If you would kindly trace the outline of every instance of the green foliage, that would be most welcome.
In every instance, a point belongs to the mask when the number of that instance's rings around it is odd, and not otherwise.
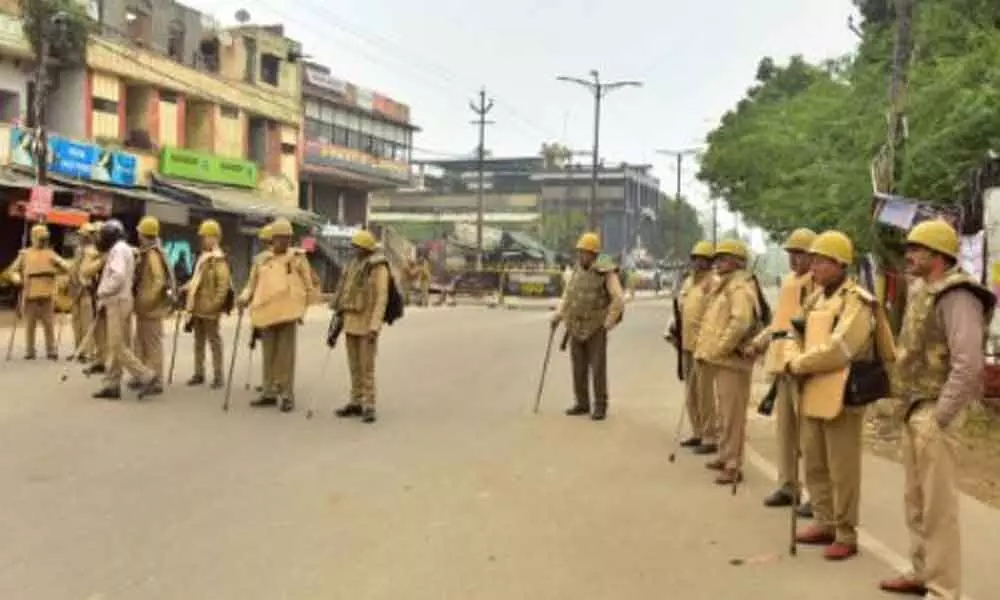
[[[87,15],[83,4],[73,0],[19,0],[23,21],[22,27],[27,39],[36,53],[40,51],[44,39],[49,43],[49,56],[65,66],[84,64],[86,57],[87,44],[90,34],[94,32],[94,25]]]
[[[557,142],[543,143],[539,153],[544,158],[546,169],[561,169],[569,162],[572,157],[572,151],[566,146]]]
[[[870,215],[871,181],[870,162],[885,140],[894,14],[892,0],[856,0],[864,18],[862,39],[856,54],[812,66],[796,56],[784,67],[767,57],[759,63],[755,84],[708,137],[708,148],[698,177],[750,223],[765,228],[777,240],[796,227],[806,226],[819,231],[835,227],[850,234],[862,250],[873,247],[876,238]],[[915,18],[915,49],[907,94],[908,138],[897,188],[900,194],[929,201],[952,202],[962,192],[968,170],[979,165],[989,151],[1000,148],[1000,99],[1000,33],[996,26],[1000,5],[996,0],[942,0],[919,3]]]
[[[560,211],[545,211],[542,216],[539,238],[543,245],[555,252],[571,252],[580,234],[587,229],[588,220],[585,212],[578,210],[564,210]]]
[[[676,199],[672,197],[665,197],[661,201],[659,218],[658,222],[661,235],[660,239],[647,240],[647,243],[652,253],[657,256],[675,258],[685,258],[696,242],[706,239],[697,210],[684,198],[680,198],[678,243],[675,247],[675,224],[677,220],[678,205]],[[675,249],[679,250],[679,257],[675,253]]]

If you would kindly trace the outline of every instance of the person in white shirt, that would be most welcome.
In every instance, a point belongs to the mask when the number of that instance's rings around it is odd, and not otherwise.
[[[124,228],[119,221],[112,219],[103,225],[99,234],[98,247],[107,257],[97,289],[97,311],[105,313],[106,341],[109,360],[103,387],[92,396],[101,399],[118,400],[121,396],[121,382],[123,369],[128,371],[137,382],[140,399],[160,392],[156,382],[156,373],[141,362],[127,345],[125,335],[133,310],[133,286],[136,264],[134,251],[125,240]]]

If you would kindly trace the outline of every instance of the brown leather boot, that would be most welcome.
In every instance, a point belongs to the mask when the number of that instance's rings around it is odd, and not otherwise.
[[[835,541],[834,543],[826,547],[823,554],[825,559],[832,561],[843,561],[857,555],[858,551],[857,544],[848,544]]]

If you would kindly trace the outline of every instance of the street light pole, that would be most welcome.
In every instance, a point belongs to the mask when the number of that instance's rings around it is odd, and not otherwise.
[[[579,84],[588,89],[594,97],[594,139],[592,152],[591,194],[588,203],[588,222],[590,230],[595,232],[599,231],[600,224],[597,217],[597,205],[599,170],[600,117],[603,97],[613,90],[625,87],[641,87],[643,82],[635,81],[619,81],[607,83],[601,81],[598,70],[590,70],[592,81],[574,77],[558,76],[557,80]]]
[[[673,251],[675,258],[680,259],[683,255],[683,251],[680,245],[680,219],[683,158],[690,155],[695,155],[700,151],[697,149],[685,149],[681,150],[657,150],[656,153],[664,155],[676,157],[676,181],[675,204],[673,229],[674,233],[673,238]]]

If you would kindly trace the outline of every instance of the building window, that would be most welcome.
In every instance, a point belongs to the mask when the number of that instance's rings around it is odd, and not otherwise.
[[[284,155],[292,155],[296,154],[296,144],[281,143],[281,153]]]
[[[8,122],[12,122],[19,118],[21,113],[20,104],[20,94],[16,92],[8,90],[0,90],[0,121]]]
[[[185,50],[184,46],[185,30],[182,22],[175,21],[171,23],[168,34],[167,49],[167,54],[176,61],[183,63],[185,60]]]
[[[220,115],[224,118],[235,119],[239,119],[239,109],[235,107],[226,105],[222,105],[220,108]]]
[[[90,18],[99,23],[103,22],[104,9],[103,0],[89,0],[88,3],[87,13]]]
[[[117,114],[118,110],[118,102],[102,98],[94,97],[92,100],[92,109],[97,112],[102,112],[112,114]]]
[[[279,85],[281,61],[277,56],[271,54],[263,53],[260,58],[260,79],[269,84],[276,87]]]
[[[178,93],[170,90],[159,90],[159,99],[160,101],[172,104],[177,104],[178,100]]]
[[[125,12],[126,30],[128,37],[140,45],[149,45],[151,39],[152,23],[149,13],[136,7],[128,7]]]
[[[333,143],[339,146],[344,147],[348,147],[349,143],[349,139],[348,130],[344,128],[339,126],[334,126],[334,136]]]

